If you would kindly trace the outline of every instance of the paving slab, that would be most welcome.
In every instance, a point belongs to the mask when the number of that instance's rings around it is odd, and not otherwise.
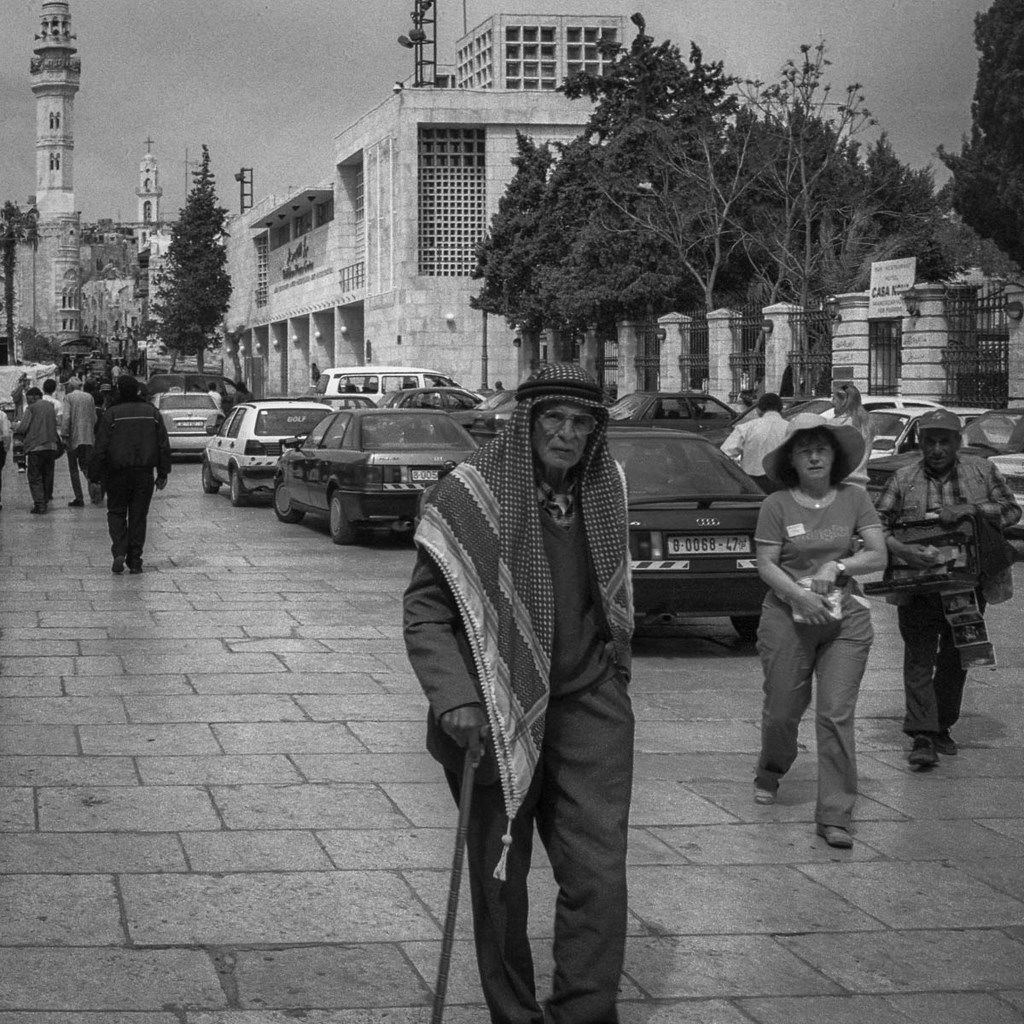
[[[909,1024],[925,1021],[938,1024],[1019,1024],[1019,1017],[989,996],[919,995],[903,997],[857,996],[840,997],[784,998],[769,1000],[742,1000],[739,1007],[758,1024],[819,1024],[823,1021],[839,1024]]]
[[[189,678],[196,692],[202,694],[270,694],[274,693],[291,694],[376,694],[381,692],[381,686],[369,673],[359,672],[336,673],[316,672],[291,672],[284,674],[264,674],[256,676],[228,673],[208,674],[199,669],[189,673]]]
[[[427,700],[421,695],[399,695],[376,693],[339,695],[297,696],[296,701],[312,720],[335,721],[412,721],[420,724],[421,732],[425,734],[425,724],[428,708]]]
[[[0,756],[0,786],[137,785],[138,780],[132,759],[127,757],[53,756]]]
[[[205,724],[143,724],[83,726],[78,730],[83,752],[87,754],[122,754],[139,755],[178,754],[191,753],[196,754],[219,753],[221,749],[209,726]]]
[[[120,700],[107,697],[38,697],[29,697],[0,699],[0,718],[6,725],[27,724],[61,724],[122,723],[126,722],[125,709]]]
[[[74,728],[70,726],[44,725],[0,725],[0,756],[13,755],[74,754],[80,753],[79,747]]]
[[[176,834],[126,834],[122,832],[94,833],[46,833],[29,832],[22,834],[5,836],[0,844],[0,873],[51,873],[62,874],[185,871],[187,867],[181,845]]]
[[[207,791],[198,787],[137,786],[133,787],[115,787],[41,788],[38,793],[39,825],[41,830],[51,832],[158,832],[221,829],[221,823]]]
[[[306,1010],[313,1008],[377,1007],[427,1005],[432,993],[396,945],[378,943],[364,943],[263,951],[242,951],[237,955],[233,975],[238,988],[240,1005],[250,1008],[291,1007]]]
[[[201,873],[255,872],[260,871],[301,871],[332,870],[334,865],[313,832],[293,830],[263,831],[249,832],[195,832],[182,834],[181,843],[187,856],[190,870]]]
[[[303,777],[291,761],[284,754],[254,755],[219,755],[169,756],[149,756],[137,758],[138,773],[144,785],[226,785],[272,783],[283,784],[300,782]]]
[[[295,722],[290,723],[238,724],[215,724],[212,729],[225,753],[232,754],[260,753],[264,754],[279,753],[291,754],[296,753],[365,752],[366,748],[344,723],[331,723]]]
[[[0,789],[0,832],[21,832],[30,831],[35,828],[35,809],[33,793],[31,789],[15,788]]]
[[[421,752],[390,753],[385,757],[375,754],[362,753],[344,754],[310,754],[296,753],[290,759],[310,782],[357,782],[368,781],[387,782],[420,781],[441,778],[442,768],[428,753]]]
[[[181,695],[195,693],[183,673],[156,675],[127,675],[106,677],[100,676],[79,676],[65,677],[63,681],[63,690],[70,696],[124,696],[142,694],[149,696],[156,695]]]
[[[125,940],[113,878],[107,875],[16,875],[0,875],[0,946],[96,946],[119,945]]]
[[[128,696],[122,700],[129,721],[135,723],[180,723],[247,722],[305,720],[307,716],[299,706],[286,695],[249,695]]]
[[[36,676],[20,677],[9,676],[0,678],[0,697],[6,698],[29,697],[60,697],[64,695],[65,691],[60,677],[40,677]]]
[[[395,873],[380,871],[347,871],[209,875],[129,875],[122,878],[125,917],[131,940],[137,945],[232,945],[369,942],[438,937],[441,930],[403,880]]]
[[[379,787],[368,784],[313,784],[277,786],[249,785],[211,787],[210,792],[226,827],[230,829],[312,829],[388,827],[401,828],[408,824],[407,819],[397,812]]]
[[[103,1010],[168,1010],[172,1008],[214,1008],[226,1006],[226,999],[210,959],[204,952],[193,950],[146,950],[83,948],[52,949],[44,948],[0,948],[0,1009],[96,1011]]]
[[[1003,819],[992,819],[994,827],[967,820],[944,819],[893,822],[877,821],[863,821],[858,825],[857,838],[888,858],[903,861],[973,858],[982,859],[1024,857],[1024,830],[1016,837],[1002,835],[998,826]]]

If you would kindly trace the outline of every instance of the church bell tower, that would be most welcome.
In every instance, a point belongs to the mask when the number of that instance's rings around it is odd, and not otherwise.
[[[43,0],[40,28],[30,65],[32,91],[36,98],[37,114],[36,146],[37,162],[36,204],[41,220],[51,220],[76,212],[73,185],[73,110],[74,98],[79,89],[81,66],[71,29],[69,0]]]
[[[151,151],[152,139],[146,139],[147,151],[140,162],[138,187],[136,193],[138,200],[138,208],[137,223],[144,225],[157,224],[160,220],[160,201],[164,191],[159,183],[159,171],[156,157]]]

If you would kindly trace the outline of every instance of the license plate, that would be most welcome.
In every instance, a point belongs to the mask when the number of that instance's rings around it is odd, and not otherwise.
[[[411,480],[414,482],[435,482],[438,478],[438,469],[411,469]]]
[[[667,554],[672,555],[726,554],[749,553],[751,549],[750,535],[702,535],[676,535],[667,537]]]

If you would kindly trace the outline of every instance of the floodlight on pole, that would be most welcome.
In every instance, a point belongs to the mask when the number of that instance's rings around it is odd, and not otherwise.
[[[398,37],[398,42],[403,48],[414,50],[414,87],[436,86],[436,11],[434,0],[414,0],[414,9],[410,14],[412,21],[412,28],[408,33]]]

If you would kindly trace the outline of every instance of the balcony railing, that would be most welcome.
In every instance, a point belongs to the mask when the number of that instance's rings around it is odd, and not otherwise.
[[[365,286],[365,263],[361,261],[349,265],[340,269],[339,273],[341,292],[346,293],[360,289]]]

